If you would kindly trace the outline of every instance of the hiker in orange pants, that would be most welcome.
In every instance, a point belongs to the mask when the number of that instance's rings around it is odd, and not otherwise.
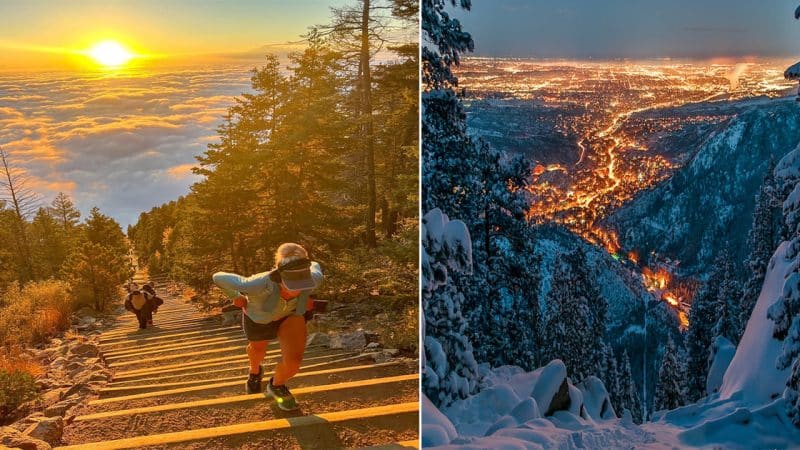
[[[281,359],[276,366],[272,382],[276,386],[283,385],[299,371],[305,350],[307,334],[305,317],[293,315],[285,318],[278,327],[277,336],[281,351]],[[260,363],[265,357],[268,341],[250,341],[247,347],[251,373],[259,373]]]
[[[261,364],[266,354],[266,349],[269,341],[277,339],[281,350],[281,360],[276,366],[274,376],[270,379],[266,389],[267,393],[275,399],[279,408],[289,411],[298,408],[297,403],[285,383],[298,372],[304,354],[306,341],[306,321],[310,319],[311,292],[321,284],[323,277],[319,264],[309,260],[306,250],[298,244],[284,243],[276,250],[274,270],[246,277],[221,271],[213,275],[213,281],[233,300],[233,304],[243,309],[242,327],[249,342],[247,348],[250,371],[245,391],[250,394],[261,392],[263,369]]]

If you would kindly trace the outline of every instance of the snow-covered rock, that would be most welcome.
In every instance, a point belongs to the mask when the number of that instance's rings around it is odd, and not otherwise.
[[[456,429],[448,418],[437,409],[424,393],[421,395],[422,399],[421,418],[422,426],[421,435],[423,447],[444,445],[450,443],[457,435]]]
[[[586,413],[592,418],[596,420],[608,420],[616,418],[616,414],[614,410],[608,393],[601,380],[593,376],[591,376],[576,385],[582,394],[583,403]]]
[[[566,368],[562,361],[558,360],[554,360],[542,368],[532,393],[533,398],[535,399],[541,410],[548,414],[552,413],[554,409],[553,400],[557,398],[558,410],[564,402],[563,398],[558,398],[557,395],[563,388],[566,378]]]
[[[711,394],[717,392],[722,384],[724,375],[734,356],[737,348],[727,339],[723,336],[718,336],[712,345],[712,362],[709,369],[706,386],[706,393]]]

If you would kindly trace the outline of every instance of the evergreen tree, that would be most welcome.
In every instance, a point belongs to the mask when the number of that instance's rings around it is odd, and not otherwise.
[[[604,348],[604,358],[605,356],[604,366],[602,370],[603,377],[601,378],[611,399],[612,404],[618,416],[622,413],[621,402],[622,398],[621,391],[621,385],[620,374],[618,366],[617,359],[611,346],[607,345]]]
[[[789,192],[783,204],[784,234],[788,242],[786,258],[794,261],[793,270],[785,279],[781,296],[768,308],[767,315],[774,322],[773,337],[783,342],[781,353],[776,360],[776,367],[782,370],[791,368],[790,376],[783,394],[787,414],[795,425],[800,427],[800,361],[800,292],[800,270],[796,261],[800,255],[800,171],[795,161],[800,160],[800,146],[784,157],[778,165],[775,173],[782,183],[783,192]]]
[[[82,303],[92,305],[95,310],[103,312],[112,300],[119,298],[120,287],[130,274],[124,255],[117,253],[111,248],[89,241],[84,241],[70,256],[64,268],[64,276],[70,283],[72,294]]]
[[[658,380],[654,396],[654,406],[656,411],[663,410],[671,410],[683,405],[684,401],[685,390],[683,385],[685,378],[685,372],[675,345],[671,337],[669,337],[663,355],[658,375]]]
[[[716,336],[723,336],[733,343],[737,345],[740,327],[740,303],[742,296],[742,292],[731,262],[727,255],[731,254],[725,249],[718,260],[718,262],[722,261],[723,266],[719,268],[722,274],[722,278],[718,292],[716,313],[718,317],[712,331],[712,342]]]
[[[115,253],[121,255],[127,255],[128,249],[125,237],[119,224],[112,218],[101,213],[97,207],[93,207],[85,223],[85,235],[88,241],[106,248]]]
[[[569,376],[575,381],[579,381],[592,374],[595,370],[592,349],[592,334],[588,299],[581,292],[580,279],[575,277],[574,266],[570,264],[571,258],[567,257],[562,261],[558,261],[553,273],[550,292],[548,294],[545,320],[543,334],[543,355],[542,364],[555,359],[561,359],[565,364]]]
[[[746,264],[749,270],[749,276],[744,286],[742,295],[740,315],[738,319],[739,325],[737,340],[743,335],[748,321],[760,294],[769,261],[775,249],[775,233],[776,227],[774,219],[775,215],[774,197],[775,193],[774,160],[771,160],[758,192],[756,199],[751,229],[748,236],[747,246],[750,252],[750,256]]]
[[[642,417],[642,403],[639,396],[639,392],[634,382],[629,358],[626,350],[624,350],[620,361],[618,365],[620,370],[619,383],[619,391],[621,399],[619,403],[617,412],[619,416],[625,408],[629,410],[633,419],[637,423],[641,423]]]
[[[52,216],[45,208],[39,208],[30,226],[32,252],[36,277],[40,279],[57,278],[60,270],[70,251],[73,240],[69,239],[69,229],[65,229],[60,221]]]
[[[472,346],[465,335],[466,323],[461,312],[462,295],[454,284],[450,275],[454,273],[470,274],[471,268],[471,244],[468,230],[463,222],[456,220],[450,221],[438,208],[426,213],[422,221],[422,304],[425,318],[423,334],[425,348],[423,390],[430,400],[439,407],[446,406],[456,399],[465,397],[475,392],[479,382],[477,364],[472,353]]]
[[[479,171],[475,170],[480,156],[466,129],[466,114],[453,89],[458,85],[457,78],[453,75],[451,67],[459,64],[461,54],[473,50],[474,44],[470,35],[462,30],[459,20],[450,17],[446,10],[447,0],[423,0],[421,12],[422,18],[422,31],[425,42],[431,42],[433,49],[426,45],[422,49],[422,147],[421,151],[422,177],[422,209],[429,210],[438,207],[445,213],[454,217],[461,217],[470,225],[469,219],[477,216],[476,199],[480,189]],[[472,4],[469,0],[461,0],[460,6],[468,10]],[[455,7],[456,1],[450,1]]]
[[[725,272],[730,263],[726,251],[721,251],[715,262],[715,266],[709,277],[699,290],[693,299],[689,315],[689,327],[686,338],[687,346],[687,401],[693,402],[706,395],[705,390],[708,371],[708,358],[714,334],[714,328],[718,321],[717,312],[720,287],[725,277]]]
[[[50,205],[50,213],[61,225],[66,230],[74,229],[78,224],[81,215],[70,198],[62,192],[59,192]]]

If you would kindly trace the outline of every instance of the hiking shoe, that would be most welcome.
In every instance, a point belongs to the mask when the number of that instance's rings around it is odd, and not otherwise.
[[[294,397],[285,385],[276,386],[272,384],[273,379],[270,378],[267,388],[267,393],[275,399],[278,407],[282,410],[287,411],[293,411],[298,409],[298,405]]]
[[[259,374],[250,374],[246,383],[246,393],[251,394],[261,393],[262,389],[261,385],[262,381],[263,367],[259,366]]]

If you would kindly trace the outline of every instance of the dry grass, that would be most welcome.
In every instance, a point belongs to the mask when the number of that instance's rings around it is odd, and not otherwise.
[[[1,304],[5,305],[0,310],[0,345],[7,348],[17,346],[30,346],[44,342],[49,338],[69,328],[71,317],[76,305],[69,293],[68,285],[64,282],[48,280],[29,283],[21,288],[14,283],[4,294]]]
[[[0,371],[11,372],[17,371],[26,373],[34,377],[40,376],[44,374],[45,370],[42,364],[31,356],[22,352],[18,347],[13,347],[0,350]]]

